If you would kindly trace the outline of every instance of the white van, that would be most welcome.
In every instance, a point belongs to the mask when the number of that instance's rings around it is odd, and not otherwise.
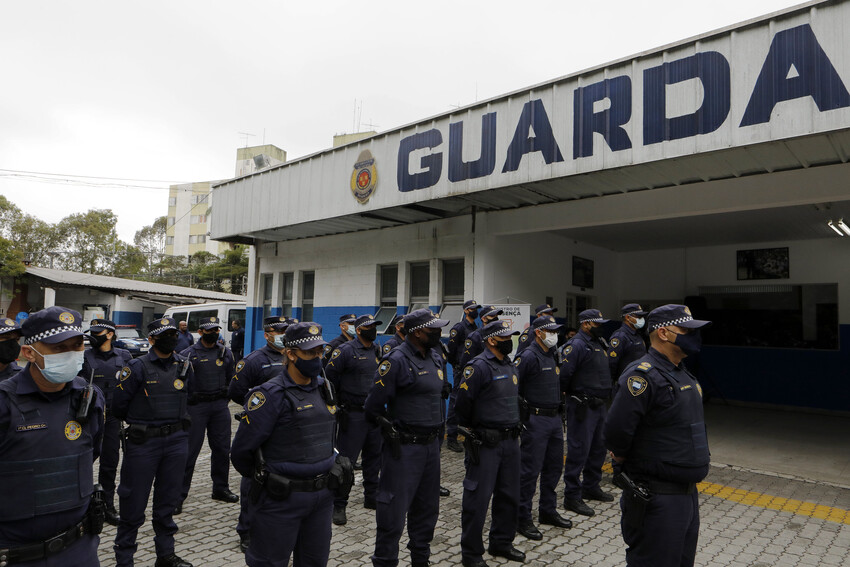
[[[219,318],[222,322],[221,333],[225,339],[225,343],[229,348],[231,344],[231,325],[234,320],[238,321],[241,327],[245,328],[246,302],[211,302],[205,303],[170,307],[165,311],[164,316],[173,318],[178,322],[187,320],[188,330],[194,335],[196,342],[200,338],[198,333],[200,319],[214,316]]]

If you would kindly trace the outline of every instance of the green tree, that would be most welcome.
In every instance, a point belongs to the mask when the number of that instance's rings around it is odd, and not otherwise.
[[[24,258],[22,252],[15,246],[13,242],[0,236],[0,277],[15,277],[21,275],[25,272]]]
[[[145,226],[134,234],[134,243],[137,249],[148,257],[147,271],[152,272],[155,264],[161,260],[165,252],[165,247],[167,224],[167,216],[161,216],[154,220],[153,224]]]
[[[62,268],[73,271],[106,274],[112,273],[114,266],[119,259],[121,244],[116,231],[117,217],[111,210],[92,209],[85,213],[77,213],[67,216],[57,224],[56,229],[60,239],[61,263]]]
[[[136,276],[143,273],[148,266],[149,257],[136,247],[120,241],[117,257],[113,267],[112,275],[128,278],[136,279]]]
[[[31,215],[25,213],[3,196],[0,196],[0,236],[9,240],[14,248],[18,250],[26,261],[38,266],[51,267],[51,255],[56,249],[58,242],[58,236],[54,226]]]

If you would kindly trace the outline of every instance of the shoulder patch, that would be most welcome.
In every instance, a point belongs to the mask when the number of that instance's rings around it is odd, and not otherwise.
[[[514,360],[514,365],[517,366],[520,364],[521,359],[520,357],[516,357]]]
[[[457,329],[452,329],[450,332],[450,337],[453,338],[456,336],[457,336],[458,332]]]
[[[620,340],[616,338],[612,338],[610,342],[611,346],[615,348],[620,345]]]
[[[128,366],[124,366],[121,370],[119,375],[119,379],[122,381],[126,380],[130,376],[132,372],[130,368]]]
[[[464,345],[466,349],[467,347],[467,349],[472,346],[472,342],[471,339],[466,339]]]
[[[647,362],[643,362],[637,366],[636,370],[640,371],[645,372],[652,368],[652,367],[651,363]]]
[[[341,353],[340,349],[338,347],[336,350],[335,348],[331,356],[332,359],[337,358]]]
[[[332,348],[330,344],[326,344],[323,350],[323,354],[326,355],[331,352]]]
[[[265,395],[261,392],[256,392],[252,394],[247,406],[248,411],[252,411],[260,408],[264,404],[266,400]]]
[[[384,344],[382,348],[382,353],[385,354],[389,353],[391,350],[391,345],[389,344]]]
[[[379,365],[378,370],[378,374],[383,377],[387,374],[391,367],[391,362],[387,360],[385,360]]]
[[[245,362],[244,360],[240,360],[237,364],[235,369],[237,373],[245,366]]]
[[[645,391],[647,387],[647,383],[646,379],[640,376],[630,376],[627,380],[627,385],[630,393],[634,396],[639,396]]]
[[[572,349],[572,345],[567,345],[564,349],[564,351],[563,351],[565,355],[571,353]]]
[[[521,335],[519,340],[522,341],[526,341],[528,338],[528,332],[526,331],[524,331]]]
[[[470,366],[466,366],[463,371],[462,378],[463,376],[463,380],[466,380],[471,377],[474,373],[474,367]]]

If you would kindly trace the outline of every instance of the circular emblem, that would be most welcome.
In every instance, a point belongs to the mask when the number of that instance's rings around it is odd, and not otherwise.
[[[310,326],[308,330],[309,333],[313,335],[317,335],[319,332],[319,330],[317,326]]]
[[[182,390],[184,387],[184,382],[180,379],[179,378],[174,380],[173,384],[175,389],[178,390]]]
[[[442,381],[444,377],[444,375],[443,370],[439,369],[437,371],[437,375]]]
[[[502,323],[502,327],[504,328],[508,328],[510,327],[510,323],[507,321],[503,321]]]
[[[258,409],[265,403],[266,399],[262,392],[256,392],[252,394],[247,406],[248,411],[252,411]]]
[[[69,312],[62,312],[58,317],[58,319],[62,322],[66,324],[72,324],[74,321],[74,316]]]
[[[237,364],[236,367],[236,371],[237,373],[244,367],[245,363],[245,361],[244,360],[240,360]]]
[[[687,306],[684,307],[684,311],[688,316],[692,316],[692,314],[690,310]]]
[[[216,365],[218,366],[222,366],[224,362],[223,361],[222,359],[217,359],[216,361]]]
[[[82,428],[81,424],[76,421],[71,421],[67,422],[64,431],[66,438],[72,441],[77,440],[82,434]]]
[[[14,326],[15,324],[15,322],[11,319],[7,319],[9,318],[5,319],[4,324],[7,326]]]
[[[454,338],[457,334],[459,332],[455,329],[452,329],[450,332],[450,337]]]
[[[378,368],[378,372],[380,376],[384,376],[387,374],[391,367],[391,363],[388,361],[383,361]]]
[[[160,324],[163,325],[168,325],[169,321],[168,318],[164,318],[160,320]]]
[[[336,406],[328,405],[326,405],[327,408],[330,414],[332,414],[332,415],[336,413]]]
[[[368,149],[362,151],[359,155],[356,162],[353,167],[352,175],[350,181],[350,188],[356,200],[362,204],[365,204],[375,192],[378,177],[374,158]]]
[[[280,322],[285,322],[286,320],[287,319],[283,316],[282,315],[279,319]]]
[[[125,366],[120,371],[119,375],[119,379],[122,381],[126,380],[131,374],[131,370],[129,367]]]
[[[518,379],[516,375],[513,375],[512,378],[513,384],[516,385],[518,384]]]

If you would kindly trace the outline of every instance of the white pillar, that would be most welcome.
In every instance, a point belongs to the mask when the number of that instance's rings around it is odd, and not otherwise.
[[[55,290],[53,288],[45,287],[44,290],[44,308],[55,306],[56,296]]]

